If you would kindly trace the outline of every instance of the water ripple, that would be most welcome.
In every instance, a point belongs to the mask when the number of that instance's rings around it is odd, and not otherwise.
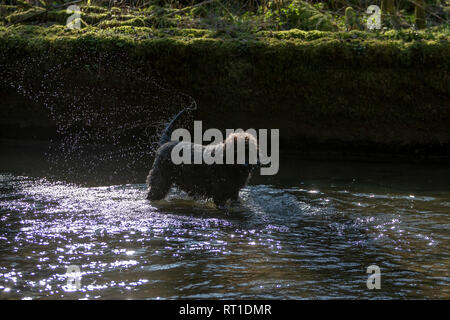
[[[373,263],[383,269],[383,297],[448,297],[444,290],[449,284],[449,211],[441,194],[389,194],[354,192],[334,188],[311,189],[290,187],[282,188],[269,185],[254,185],[241,190],[241,206],[226,211],[219,210],[209,201],[193,201],[176,189],[163,201],[151,204],[145,199],[146,189],[144,184],[130,184],[94,187],[84,187],[69,183],[4,174],[0,176],[0,298],[120,298],[124,297],[141,298],[291,298],[370,297],[370,292],[365,288],[366,268]],[[73,291],[67,284],[66,268],[72,264],[81,268],[81,288]]]

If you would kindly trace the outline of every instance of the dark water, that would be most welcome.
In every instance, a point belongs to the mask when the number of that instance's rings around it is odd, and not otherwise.
[[[283,159],[276,177],[255,177],[249,186],[241,191],[242,205],[226,212],[216,209],[211,202],[194,202],[175,189],[165,201],[150,203],[146,200],[145,171],[143,167],[140,179],[130,182],[126,175],[105,183],[101,177],[92,176],[89,181],[75,183],[62,174],[49,178],[42,168],[44,161],[28,148],[13,151],[4,149],[0,157],[0,299],[78,298],[159,299],[194,298],[267,298],[271,299],[352,298],[450,298],[450,181],[449,166],[375,163],[306,161],[295,159]],[[366,283],[368,276],[366,270],[369,265],[378,265],[381,271],[381,290],[368,290]],[[77,265],[81,269],[80,289],[68,285],[67,266]]]

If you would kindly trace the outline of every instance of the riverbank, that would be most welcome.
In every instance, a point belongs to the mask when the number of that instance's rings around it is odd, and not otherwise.
[[[0,28],[0,64],[2,68],[1,101],[2,124],[10,126],[1,135],[7,138],[15,138],[14,126],[18,137],[23,138],[18,132],[36,131],[36,122],[31,127],[22,119],[30,118],[30,110],[21,102],[16,109],[10,107],[17,87],[26,85],[29,93],[43,84],[57,88],[67,96],[74,95],[73,88],[89,87],[108,91],[108,99],[119,105],[143,96],[146,89],[141,75],[157,75],[177,91],[190,95],[199,105],[194,117],[204,122],[204,128],[279,128],[281,147],[289,153],[302,153],[312,151],[331,153],[347,152],[354,153],[405,155],[413,157],[448,157],[450,153],[450,108],[449,104],[450,58],[449,33],[444,31],[391,30],[383,33],[361,31],[339,32],[290,30],[232,34],[210,30],[121,26],[108,28],[88,27],[77,30],[70,30],[60,25],[47,26],[19,24]],[[176,108],[173,104],[165,110],[166,103],[159,106],[155,102],[155,120],[165,115],[173,114]],[[32,112],[37,115],[49,113],[39,99]],[[50,71],[58,69],[58,80],[47,81]],[[52,121],[42,120],[40,128],[54,128]],[[105,103],[102,96],[90,92],[97,104]],[[127,65],[127,73],[119,67]],[[58,103],[65,104],[62,98]]]

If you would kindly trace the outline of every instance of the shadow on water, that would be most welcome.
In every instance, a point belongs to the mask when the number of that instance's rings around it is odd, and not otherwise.
[[[77,179],[49,170],[42,152],[46,148],[16,147],[6,144],[1,156],[0,191],[0,298],[7,298],[248,298],[449,298],[448,290],[450,262],[448,249],[450,244],[449,225],[450,201],[448,179],[450,168],[441,166],[347,162],[322,162],[283,158],[278,176],[271,177],[254,176],[250,185],[241,191],[242,205],[226,210],[219,210],[209,201],[194,201],[174,188],[164,201],[151,203],[146,200],[145,178],[148,168],[136,168],[136,178],[117,176],[110,180],[100,172],[81,184]],[[366,268],[371,265],[378,265],[382,271],[381,290],[368,290]],[[67,286],[66,267],[77,264],[81,270],[81,288],[75,291]]]

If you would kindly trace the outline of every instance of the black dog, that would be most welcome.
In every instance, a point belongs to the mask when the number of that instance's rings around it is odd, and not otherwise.
[[[243,132],[234,133],[228,136],[224,142],[218,144],[206,146],[196,144],[189,142],[171,141],[171,135],[174,129],[176,122],[185,111],[181,111],[167,126],[163,133],[159,143],[160,147],[157,151],[153,166],[147,178],[147,183],[149,187],[148,200],[160,200],[164,198],[173,184],[196,198],[212,198],[216,205],[224,205],[228,200],[237,201],[239,198],[239,190],[247,184],[251,176],[251,172],[258,164],[250,164],[250,146],[254,150],[258,149],[256,138],[251,134]],[[191,156],[191,164],[174,164],[171,157],[171,153],[175,146],[180,146],[180,144],[190,144]],[[208,153],[213,156],[220,151],[223,158],[222,164],[215,163],[211,164],[194,164],[194,150],[197,149],[204,153]],[[228,150],[233,150],[233,156],[236,160],[236,152],[238,143],[245,143],[246,158],[243,164],[226,164],[226,157]],[[232,148],[226,148],[230,143]]]

